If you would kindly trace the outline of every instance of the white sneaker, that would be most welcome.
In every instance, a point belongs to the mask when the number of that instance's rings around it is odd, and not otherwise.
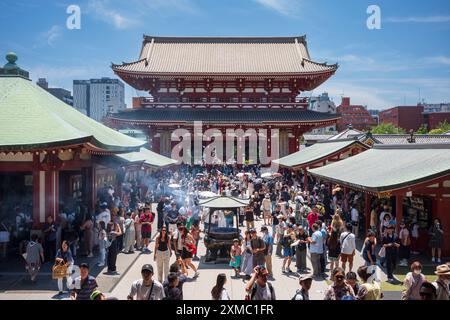
[[[197,278],[200,274],[198,271],[196,272],[195,273],[193,278]]]
[[[434,257],[433,256],[431,262],[434,262],[432,263],[436,262]]]
[[[439,257],[437,260],[437,263],[441,263],[441,259]]]
[[[86,257],[91,258],[93,257],[93,256],[92,252],[91,254],[90,254]]]

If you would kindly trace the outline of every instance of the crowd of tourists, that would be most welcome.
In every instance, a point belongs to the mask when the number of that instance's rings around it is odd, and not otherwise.
[[[282,273],[299,276],[299,288],[293,296],[292,300],[308,300],[312,281],[329,278],[332,283],[323,295],[325,300],[380,300],[383,295],[378,281],[373,281],[374,266],[378,265],[385,268],[389,282],[398,282],[394,275],[398,259],[401,266],[411,266],[411,271],[405,276],[403,299],[448,299],[450,273],[449,264],[441,264],[441,252],[443,232],[439,220],[435,220],[429,231],[430,243],[438,277],[435,282],[427,282],[420,263],[410,259],[414,252],[417,228],[396,220],[388,201],[377,200],[371,204],[370,229],[365,231],[364,196],[358,192],[345,190],[338,185],[325,185],[309,179],[306,186],[303,177],[287,171],[265,176],[259,166],[225,166],[209,168],[198,166],[182,166],[175,171],[161,170],[147,176],[144,182],[123,183],[120,195],[116,194],[114,187],[105,185],[99,192],[96,212],[89,212],[86,206],[81,205],[75,213],[64,207],[56,222],[52,216],[48,216],[43,227],[43,240],[34,234],[24,249],[30,279],[34,282],[43,261],[53,262],[59,292],[63,294],[65,281],[73,299],[106,299],[105,295],[99,291],[94,277],[89,276],[89,264],[79,264],[79,277],[71,277],[76,259],[82,254],[112,275],[117,273],[117,256],[138,250],[153,257],[157,271],[150,262],[142,267],[142,279],[133,282],[127,299],[183,299],[182,285],[191,274],[195,280],[200,274],[193,262],[198,260],[197,251],[202,234],[207,228],[209,212],[199,206],[199,192],[206,191],[216,194],[249,199],[249,205],[239,211],[239,221],[243,236],[235,239],[229,250],[229,265],[235,273],[231,280],[241,278],[246,282],[246,300],[276,300],[276,293],[271,281],[274,273],[272,259],[282,259]],[[227,281],[226,274],[219,274],[211,293],[213,300],[230,299],[224,286]],[[17,232],[24,232],[22,225],[30,222],[21,210],[17,208]],[[354,266],[358,248],[366,264]],[[312,270],[307,267],[307,255],[311,259]],[[255,227],[255,220],[263,225],[258,231]],[[175,262],[170,264],[171,256],[175,256]]]

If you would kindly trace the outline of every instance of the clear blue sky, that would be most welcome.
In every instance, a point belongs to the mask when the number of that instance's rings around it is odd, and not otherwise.
[[[315,90],[312,95],[327,91],[338,104],[342,94],[350,96],[354,103],[367,105],[371,109],[383,109],[397,105],[416,104],[419,100],[419,95],[428,102],[450,102],[450,0],[407,1],[379,0],[309,0],[74,0],[70,1],[44,0],[40,1],[4,0],[0,2],[0,56],[11,50],[18,54],[20,66],[30,71],[32,78],[46,77],[51,86],[61,86],[72,90],[72,80],[106,76],[114,77],[109,64],[137,60],[143,34],[182,36],[285,36],[306,34],[312,59],[320,62],[339,63],[340,68],[334,77]],[[66,28],[67,8],[71,3],[81,7],[81,30],[70,30]],[[369,30],[366,26],[367,6],[377,4],[381,9],[381,30]],[[126,100],[129,105],[132,96],[139,94],[127,85]]]

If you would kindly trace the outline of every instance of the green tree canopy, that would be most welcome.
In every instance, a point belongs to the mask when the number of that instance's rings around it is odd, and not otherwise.
[[[382,123],[377,126],[373,127],[371,131],[372,131],[373,134],[404,134],[405,132],[405,130],[401,128],[396,127],[391,123]]]
[[[414,133],[416,134],[427,134],[428,132],[424,125],[421,125],[419,129]]]

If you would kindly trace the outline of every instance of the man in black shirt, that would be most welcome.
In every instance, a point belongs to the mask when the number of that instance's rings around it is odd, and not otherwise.
[[[259,265],[264,265],[265,263],[265,247],[266,247],[263,239],[257,235],[257,233],[255,229],[251,229],[251,246],[253,253],[253,268],[254,268]]]
[[[299,273],[308,272],[306,262],[307,247],[306,245],[308,242],[308,234],[300,224],[297,224],[297,237],[298,243],[296,247],[296,262],[297,272]]]
[[[164,205],[165,207],[164,197],[161,197],[157,205],[157,208],[158,230],[159,232],[164,224]]]

